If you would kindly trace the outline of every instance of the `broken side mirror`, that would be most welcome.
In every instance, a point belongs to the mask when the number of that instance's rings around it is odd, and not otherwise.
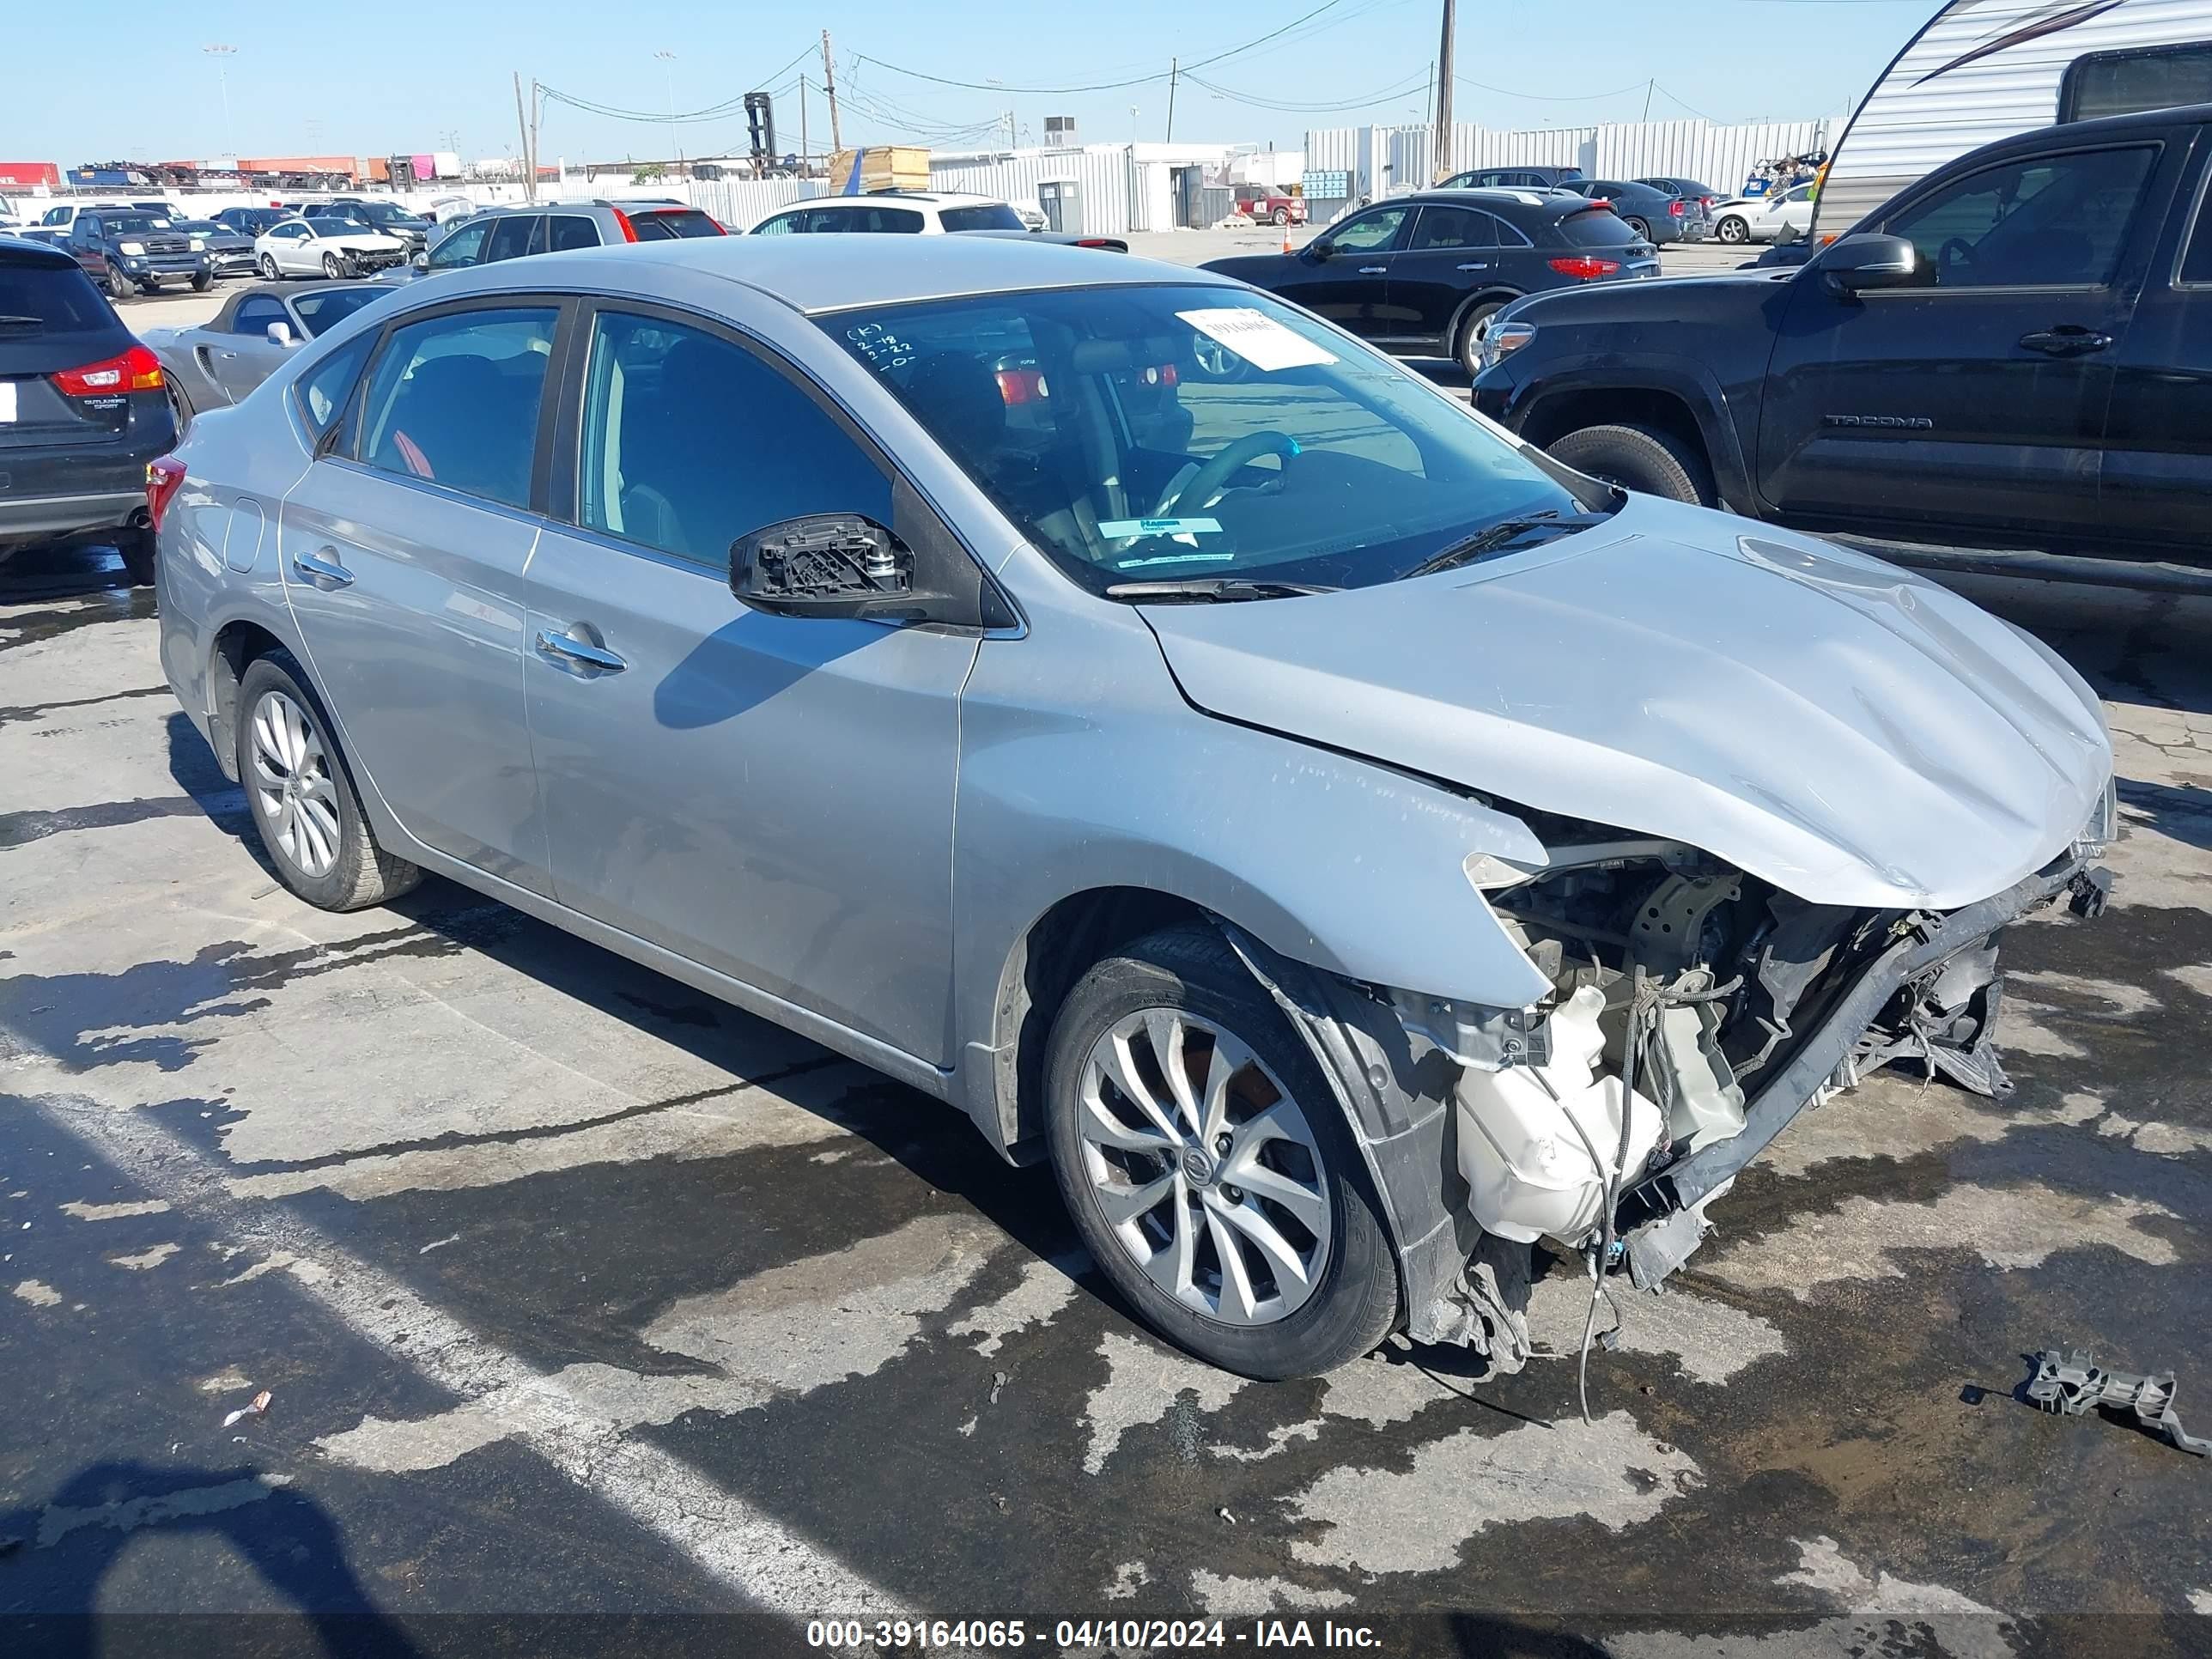
[[[751,608],[777,615],[907,620],[921,620],[929,611],[915,593],[914,555],[886,526],[860,514],[824,514],[785,520],[740,538],[731,545],[730,585],[734,596]]]

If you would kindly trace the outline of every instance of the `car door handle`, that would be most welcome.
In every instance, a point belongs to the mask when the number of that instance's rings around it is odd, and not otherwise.
[[[1384,274],[1387,270],[1387,266],[1358,267],[1356,274]]]
[[[1487,263],[1466,263],[1456,265],[1455,270],[1462,271],[1472,271],[1483,270],[1489,268]]]
[[[221,359],[228,361],[235,360],[239,354],[234,350],[224,349],[217,351],[216,356]]]
[[[355,575],[339,562],[335,548],[325,546],[313,554],[297,553],[292,558],[293,568],[298,574],[324,592],[351,585]]]
[[[537,649],[558,666],[603,673],[621,672],[627,665],[624,659],[602,647],[565,632],[541,629],[537,635]]]
[[[2074,325],[2063,325],[2051,330],[2034,331],[2021,336],[2018,343],[2021,347],[2055,356],[2085,355],[2105,349],[2112,343],[2112,336]]]

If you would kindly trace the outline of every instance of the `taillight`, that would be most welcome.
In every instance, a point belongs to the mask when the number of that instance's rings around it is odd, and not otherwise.
[[[1048,397],[1048,386],[1042,371],[1035,368],[1015,368],[998,369],[995,374],[1003,404],[1012,406],[1044,400]]]
[[[1589,281],[1614,275],[1622,269],[1620,262],[1589,254],[1553,258],[1547,263],[1555,272],[1579,280]]]
[[[80,398],[110,396],[128,392],[160,389],[165,384],[160,361],[149,348],[135,343],[122,355],[71,369],[55,372],[51,377],[57,387],[65,395]]]
[[[1685,216],[1686,210],[1685,203],[1680,198],[1675,198],[1669,201],[1668,210],[1670,216],[1678,218]]]
[[[630,218],[618,208],[611,210],[624,242],[634,243],[639,240]]]
[[[185,481],[187,470],[185,464],[173,456],[162,456],[147,464],[145,489],[149,521],[154,530],[158,533],[166,510]]]

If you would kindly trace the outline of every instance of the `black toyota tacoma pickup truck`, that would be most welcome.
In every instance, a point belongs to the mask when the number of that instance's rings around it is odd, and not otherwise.
[[[1888,542],[2203,566],[2212,556],[2212,211],[2204,204],[2212,157],[2212,105],[2045,128],[1988,146],[1929,174],[1799,268],[1595,286],[1528,297],[1493,317],[1482,343],[1474,407],[1571,465],[1621,485],[1806,530]]]

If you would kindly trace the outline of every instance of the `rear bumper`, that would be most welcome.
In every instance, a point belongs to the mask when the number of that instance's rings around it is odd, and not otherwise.
[[[0,498],[0,550],[14,545],[58,539],[82,532],[124,526],[146,510],[146,497],[143,487],[133,489],[111,489],[93,493],[63,495]]]

